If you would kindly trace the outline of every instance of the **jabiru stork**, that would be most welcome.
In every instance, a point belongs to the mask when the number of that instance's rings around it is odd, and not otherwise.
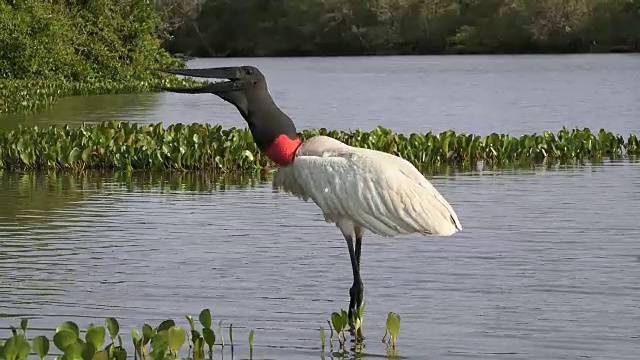
[[[311,199],[322,210],[325,221],[333,223],[340,229],[347,243],[353,275],[348,312],[350,329],[357,339],[362,339],[360,319],[356,319],[357,310],[362,306],[364,286],[360,274],[360,259],[364,230],[386,237],[413,233],[449,236],[461,230],[462,226],[453,208],[429,181],[407,160],[384,152],[350,146],[327,136],[315,136],[303,142],[299,137],[294,123],[275,103],[268,90],[266,79],[258,68],[251,66],[240,66],[178,70],[160,69],[168,73],[185,76],[224,79],[224,81],[188,88],[162,87],[167,91],[192,94],[211,93],[234,105],[246,122],[259,149],[265,153],[278,167],[273,180],[273,186],[307,201]]]

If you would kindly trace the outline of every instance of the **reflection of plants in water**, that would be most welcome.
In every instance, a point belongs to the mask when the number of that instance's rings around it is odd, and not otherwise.
[[[0,169],[0,218],[11,219],[12,221],[27,222],[38,220],[37,218],[18,216],[25,213],[35,211],[46,212],[67,207],[84,199],[88,194],[78,190],[90,187],[85,178],[78,176],[53,172],[45,173],[36,172],[18,173],[9,173]]]
[[[5,341],[0,341],[0,360],[26,360],[30,352],[34,352],[41,360],[51,353],[51,342],[61,354],[57,359],[66,360],[124,360],[130,357],[124,347],[119,324],[115,318],[110,317],[105,319],[104,326],[91,323],[84,332],[83,337],[77,324],[70,321],[66,321],[58,325],[51,340],[47,336],[41,335],[35,337],[29,341],[27,337],[27,319],[22,319],[19,329],[11,326],[12,336]],[[133,358],[137,360],[191,359],[196,360],[213,359],[213,350],[216,345],[216,336],[211,328],[212,320],[209,309],[205,309],[200,312],[199,321],[202,326],[202,332],[198,331],[192,316],[186,315],[190,328],[189,333],[170,319],[162,321],[157,327],[153,328],[147,324],[142,325],[141,332],[137,329],[131,329],[131,339],[133,347]],[[251,360],[253,357],[253,343],[254,331],[251,329],[248,340]],[[188,346],[186,357],[181,357],[181,352],[186,342]],[[205,343],[208,349],[208,357],[205,357]],[[224,342],[220,343],[221,350],[224,354]],[[107,336],[110,342],[104,347]],[[233,359],[233,345],[230,353]]]
[[[103,191],[107,185],[111,188],[118,187],[127,191],[159,191],[206,192],[226,190],[230,187],[238,188],[253,187],[259,182],[267,181],[266,176],[245,175],[221,177],[216,175],[212,172],[144,172],[88,171],[66,172],[59,171],[37,172],[11,172],[0,169],[0,218],[10,219],[21,222],[36,221],[43,221],[39,217],[19,217],[23,213],[32,211],[47,212],[57,210],[71,206],[75,206],[96,191]]]

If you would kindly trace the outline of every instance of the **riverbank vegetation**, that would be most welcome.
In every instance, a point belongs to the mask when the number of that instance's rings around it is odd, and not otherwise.
[[[174,77],[152,70],[160,67],[183,68],[185,63],[174,58],[161,47],[162,39],[159,34],[162,21],[150,2],[134,0],[49,1],[45,0],[5,0],[0,2],[0,113],[32,111],[51,106],[61,96],[147,91],[159,85],[181,82]]]
[[[35,127],[22,127],[9,131],[0,131],[0,167],[8,170],[53,169],[83,170],[88,169],[145,170],[208,170],[220,175],[268,173],[274,165],[256,146],[249,130],[206,124],[176,124],[165,127],[161,124],[143,125],[113,121],[76,127],[65,126]],[[318,135],[326,135],[355,146],[383,151],[403,157],[424,172],[442,165],[475,167],[480,160],[489,166],[506,166],[515,164],[566,163],[594,162],[640,155],[640,143],[635,133],[625,137],[601,129],[596,132],[589,129],[562,129],[555,133],[547,131],[540,134],[529,134],[518,137],[495,133],[485,136],[448,131],[438,134],[430,133],[405,135],[380,127],[368,132],[357,130],[350,132],[323,129],[305,130],[299,133],[302,140]]]
[[[278,0],[274,1],[172,0],[157,0],[156,6],[163,19],[163,32],[174,36],[164,44],[170,51],[204,57],[221,56],[347,55],[380,54],[503,53],[545,53],[640,51],[640,0],[374,0]]]

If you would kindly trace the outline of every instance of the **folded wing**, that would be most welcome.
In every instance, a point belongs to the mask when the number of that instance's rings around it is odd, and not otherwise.
[[[347,218],[374,233],[385,236],[394,236],[399,234],[416,233],[440,235],[451,235],[462,229],[461,225],[452,207],[432,185],[412,164],[400,158],[383,152],[351,147],[340,143],[341,147],[330,141],[324,142],[332,146],[321,147],[322,142],[318,141],[305,148],[305,144],[291,165],[279,169],[274,178],[274,187],[280,188],[305,200],[312,199],[322,210],[327,220],[334,222],[341,218]]]

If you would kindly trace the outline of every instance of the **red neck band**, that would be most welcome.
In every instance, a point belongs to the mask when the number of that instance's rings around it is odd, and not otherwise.
[[[281,134],[276,138],[266,151],[267,156],[278,165],[285,166],[292,162],[294,160],[295,154],[298,148],[302,145],[302,141],[298,138],[292,140],[286,134]]]

